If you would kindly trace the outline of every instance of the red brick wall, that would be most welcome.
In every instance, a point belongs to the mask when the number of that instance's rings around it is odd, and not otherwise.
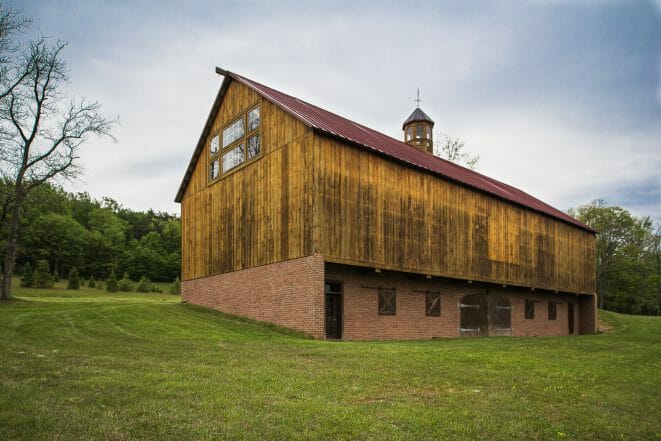
[[[233,272],[185,281],[182,282],[182,300],[194,304],[213,308],[223,312],[277,324],[305,332],[319,339],[325,338],[324,291],[324,264],[323,257],[319,255],[305,257]]]
[[[424,277],[386,271],[380,273],[342,265],[326,264],[326,279],[342,281],[344,293],[344,313],[343,338],[349,340],[384,339],[421,339],[437,337],[459,337],[460,315],[459,302],[467,294],[483,294],[487,288],[492,293],[504,296],[512,303],[512,336],[547,336],[568,334],[567,302],[574,302],[575,317],[574,330],[589,333],[590,323],[581,323],[589,313],[584,313],[583,302],[578,297],[516,288],[505,288],[459,282],[454,283],[438,278],[428,279]],[[397,312],[395,316],[378,314],[378,290],[373,288],[380,287],[395,288],[397,293]],[[413,291],[441,291],[441,317],[426,316],[424,292]],[[536,299],[535,319],[525,319],[525,299]],[[548,320],[548,301],[558,301],[556,320]]]

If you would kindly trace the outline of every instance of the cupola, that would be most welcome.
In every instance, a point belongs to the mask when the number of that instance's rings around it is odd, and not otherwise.
[[[419,107],[420,100],[418,90],[417,107],[403,123],[404,137],[404,142],[423,151],[433,154],[433,139],[432,130],[435,122]]]

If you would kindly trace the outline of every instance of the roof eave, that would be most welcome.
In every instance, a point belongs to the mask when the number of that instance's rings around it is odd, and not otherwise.
[[[229,72],[218,67],[216,67],[216,73],[224,76],[224,79],[212,106],[201,134],[194,152],[192,156],[175,198],[175,202],[180,203],[192,176],[196,165],[214,121],[223,99],[232,80]]]

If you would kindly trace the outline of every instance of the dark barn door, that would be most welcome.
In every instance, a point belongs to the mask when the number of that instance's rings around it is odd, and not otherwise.
[[[327,281],[325,284],[325,312],[326,338],[333,339],[342,339],[342,284],[339,282],[331,282]]]
[[[511,332],[511,304],[506,298],[496,295],[490,295],[488,292],[484,294],[478,294],[468,295],[462,298],[460,304],[460,334],[463,336],[480,336],[509,335]]]
[[[573,334],[574,332],[574,304],[572,303],[568,303],[568,328],[569,334]]]

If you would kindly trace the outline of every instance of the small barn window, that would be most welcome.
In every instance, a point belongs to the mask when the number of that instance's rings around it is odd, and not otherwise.
[[[557,316],[557,302],[553,301],[549,301],[548,304],[548,319],[551,320],[556,320]]]
[[[418,139],[422,138],[423,134],[423,128],[421,124],[417,124],[416,127],[416,139]]]
[[[412,139],[413,135],[413,129],[412,127],[408,127],[406,134],[406,137],[407,135],[406,141],[410,141]]]
[[[378,293],[378,301],[379,315],[396,315],[396,293],[395,289],[391,289],[379,288]]]
[[[260,137],[259,133],[256,134],[248,138],[248,159],[250,159],[259,155],[260,151]]]
[[[248,112],[248,131],[251,132],[256,129],[259,128],[260,124],[260,107],[258,106]]]
[[[532,299],[526,299],[525,302],[525,319],[534,319],[535,313],[535,301]]]
[[[439,292],[426,292],[426,316],[441,316],[441,297]]]
[[[219,149],[220,139],[219,135],[216,134],[211,138],[209,148],[209,152],[210,156],[217,154]]]
[[[217,158],[210,162],[209,176],[210,180],[216,179],[218,177],[219,173],[219,161]]]
[[[223,149],[238,140],[244,137],[244,120],[243,116],[231,124],[223,130],[222,135],[222,143]]]
[[[244,146],[243,142],[233,149],[224,154],[222,160],[222,169],[223,173],[224,173],[236,167],[244,162],[245,159]]]

